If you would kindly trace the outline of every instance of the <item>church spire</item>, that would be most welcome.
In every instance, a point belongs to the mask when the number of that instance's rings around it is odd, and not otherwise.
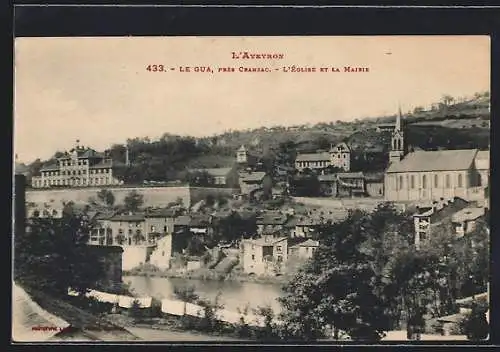
[[[402,114],[401,107],[402,106],[398,105],[398,114],[396,120],[395,130],[397,131],[401,131],[401,124]]]

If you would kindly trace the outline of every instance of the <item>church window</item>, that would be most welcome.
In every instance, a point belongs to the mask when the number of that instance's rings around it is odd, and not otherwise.
[[[439,187],[439,179],[437,174],[435,174],[434,177],[434,187],[437,188]]]
[[[414,175],[411,175],[410,178],[410,188],[413,189],[415,188],[415,179]]]
[[[446,188],[450,188],[450,176],[448,173],[445,177],[445,184]]]
[[[425,189],[427,188],[427,179],[426,175],[423,175],[422,178],[422,188]]]
[[[463,187],[463,178],[462,174],[458,174],[458,186],[459,188]]]
[[[403,189],[404,188],[403,177],[401,174],[399,177],[399,189]]]

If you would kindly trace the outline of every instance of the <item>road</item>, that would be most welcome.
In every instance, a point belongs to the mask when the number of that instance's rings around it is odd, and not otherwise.
[[[126,329],[136,336],[146,341],[178,342],[199,342],[230,341],[238,341],[238,339],[234,338],[213,336],[190,332],[181,332],[175,331],[154,329],[131,327],[126,327]]]

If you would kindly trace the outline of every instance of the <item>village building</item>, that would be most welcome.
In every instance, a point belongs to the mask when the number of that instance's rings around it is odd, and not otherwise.
[[[232,167],[227,167],[223,168],[215,168],[197,169],[193,169],[189,172],[196,173],[206,173],[210,176],[209,185],[218,186],[226,186],[233,187],[238,184],[238,174],[236,169]]]
[[[351,151],[349,147],[346,143],[340,143],[334,146],[331,146],[330,151],[318,151],[315,153],[306,153],[298,154],[295,161],[295,168],[300,171],[307,169],[323,169],[331,166],[336,167],[345,171],[350,171]]]
[[[322,194],[334,197],[345,197],[366,196],[365,178],[362,172],[346,172],[344,173],[329,174],[323,175],[318,175],[318,180],[320,184]]]
[[[168,233],[161,236],[156,242],[156,247],[151,254],[149,260],[150,264],[151,264],[162,270],[171,269],[171,260],[174,253],[181,253],[185,247],[186,243],[186,239],[184,234],[180,233]]]
[[[379,198],[384,197],[384,173],[365,173],[364,178],[366,193],[367,196],[375,198]]]
[[[468,207],[459,211],[453,215],[451,220],[454,226],[456,235],[459,237],[463,237],[463,236],[472,232],[476,228],[476,224],[478,220],[484,218],[486,214],[486,209],[483,207]]]
[[[385,173],[384,188],[385,197],[386,201],[401,202],[431,201],[442,198],[446,199],[457,197],[468,200],[478,200],[484,198],[484,189],[480,173],[476,167],[477,149],[424,151],[416,151],[406,154],[403,130],[401,128],[401,115],[397,119],[396,127],[393,133],[389,158],[389,166]]]
[[[421,245],[428,243],[432,235],[432,231],[446,219],[451,219],[452,215],[470,206],[470,203],[460,198],[452,198],[454,199],[435,201],[430,204],[417,207],[417,211],[413,214],[414,228],[415,229],[414,240],[415,247],[419,249]]]
[[[287,215],[279,212],[273,211],[269,211],[258,215],[256,218],[257,232],[258,235],[269,234],[276,234],[285,232],[285,226],[289,219]]]
[[[77,146],[57,159],[53,164],[45,165],[40,169],[40,176],[32,176],[31,185],[34,188],[67,187],[83,187],[106,186],[118,185],[124,183],[115,177],[114,170],[118,164],[102,153],[97,152],[93,149]]]
[[[46,218],[59,219],[63,217],[63,212],[64,208],[61,204],[41,203],[33,203],[27,205],[26,210],[26,215],[28,219],[35,218]]]
[[[239,183],[241,191],[241,194],[248,196],[261,189],[262,189],[266,178],[268,178],[272,184],[272,180],[270,180],[270,176],[264,172],[260,171],[254,172],[248,171],[246,172],[240,172],[239,177]]]
[[[310,239],[307,239],[307,240],[289,247],[289,259],[295,258],[304,259],[310,259],[319,246],[319,241]]]
[[[237,150],[236,157],[236,159],[237,163],[244,164],[242,163],[247,163],[248,159],[248,152],[245,146],[244,145],[240,145],[242,146]]]
[[[271,236],[263,236],[263,238],[252,240],[242,240],[240,246],[243,271],[248,274],[263,275],[273,275],[280,274],[284,268],[284,265],[288,258],[288,241],[286,237],[275,238]]]

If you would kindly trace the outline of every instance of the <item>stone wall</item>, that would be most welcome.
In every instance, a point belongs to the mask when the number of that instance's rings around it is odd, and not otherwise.
[[[184,206],[191,206],[190,188],[186,186],[179,186],[177,187],[107,187],[103,188],[93,187],[81,188],[63,189],[35,190],[31,189],[26,191],[26,201],[38,203],[51,202],[58,203],[72,201],[76,203],[87,203],[90,197],[96,198],[99,191],[105,189],[112,191],[115,197],[115,204],[122,204],[125,198],[131,191],[135,191],[143,195],[145,204],[149,206],[165,206],[171,202],[175,202],[178,198],[182,199]]]
[[[138,266],[149,262],[149,258],[154,250],[153,246],[146,245],[142,246],[139,245],[135,246],[123,246],[122,266],[122,270],[128,271]]]

